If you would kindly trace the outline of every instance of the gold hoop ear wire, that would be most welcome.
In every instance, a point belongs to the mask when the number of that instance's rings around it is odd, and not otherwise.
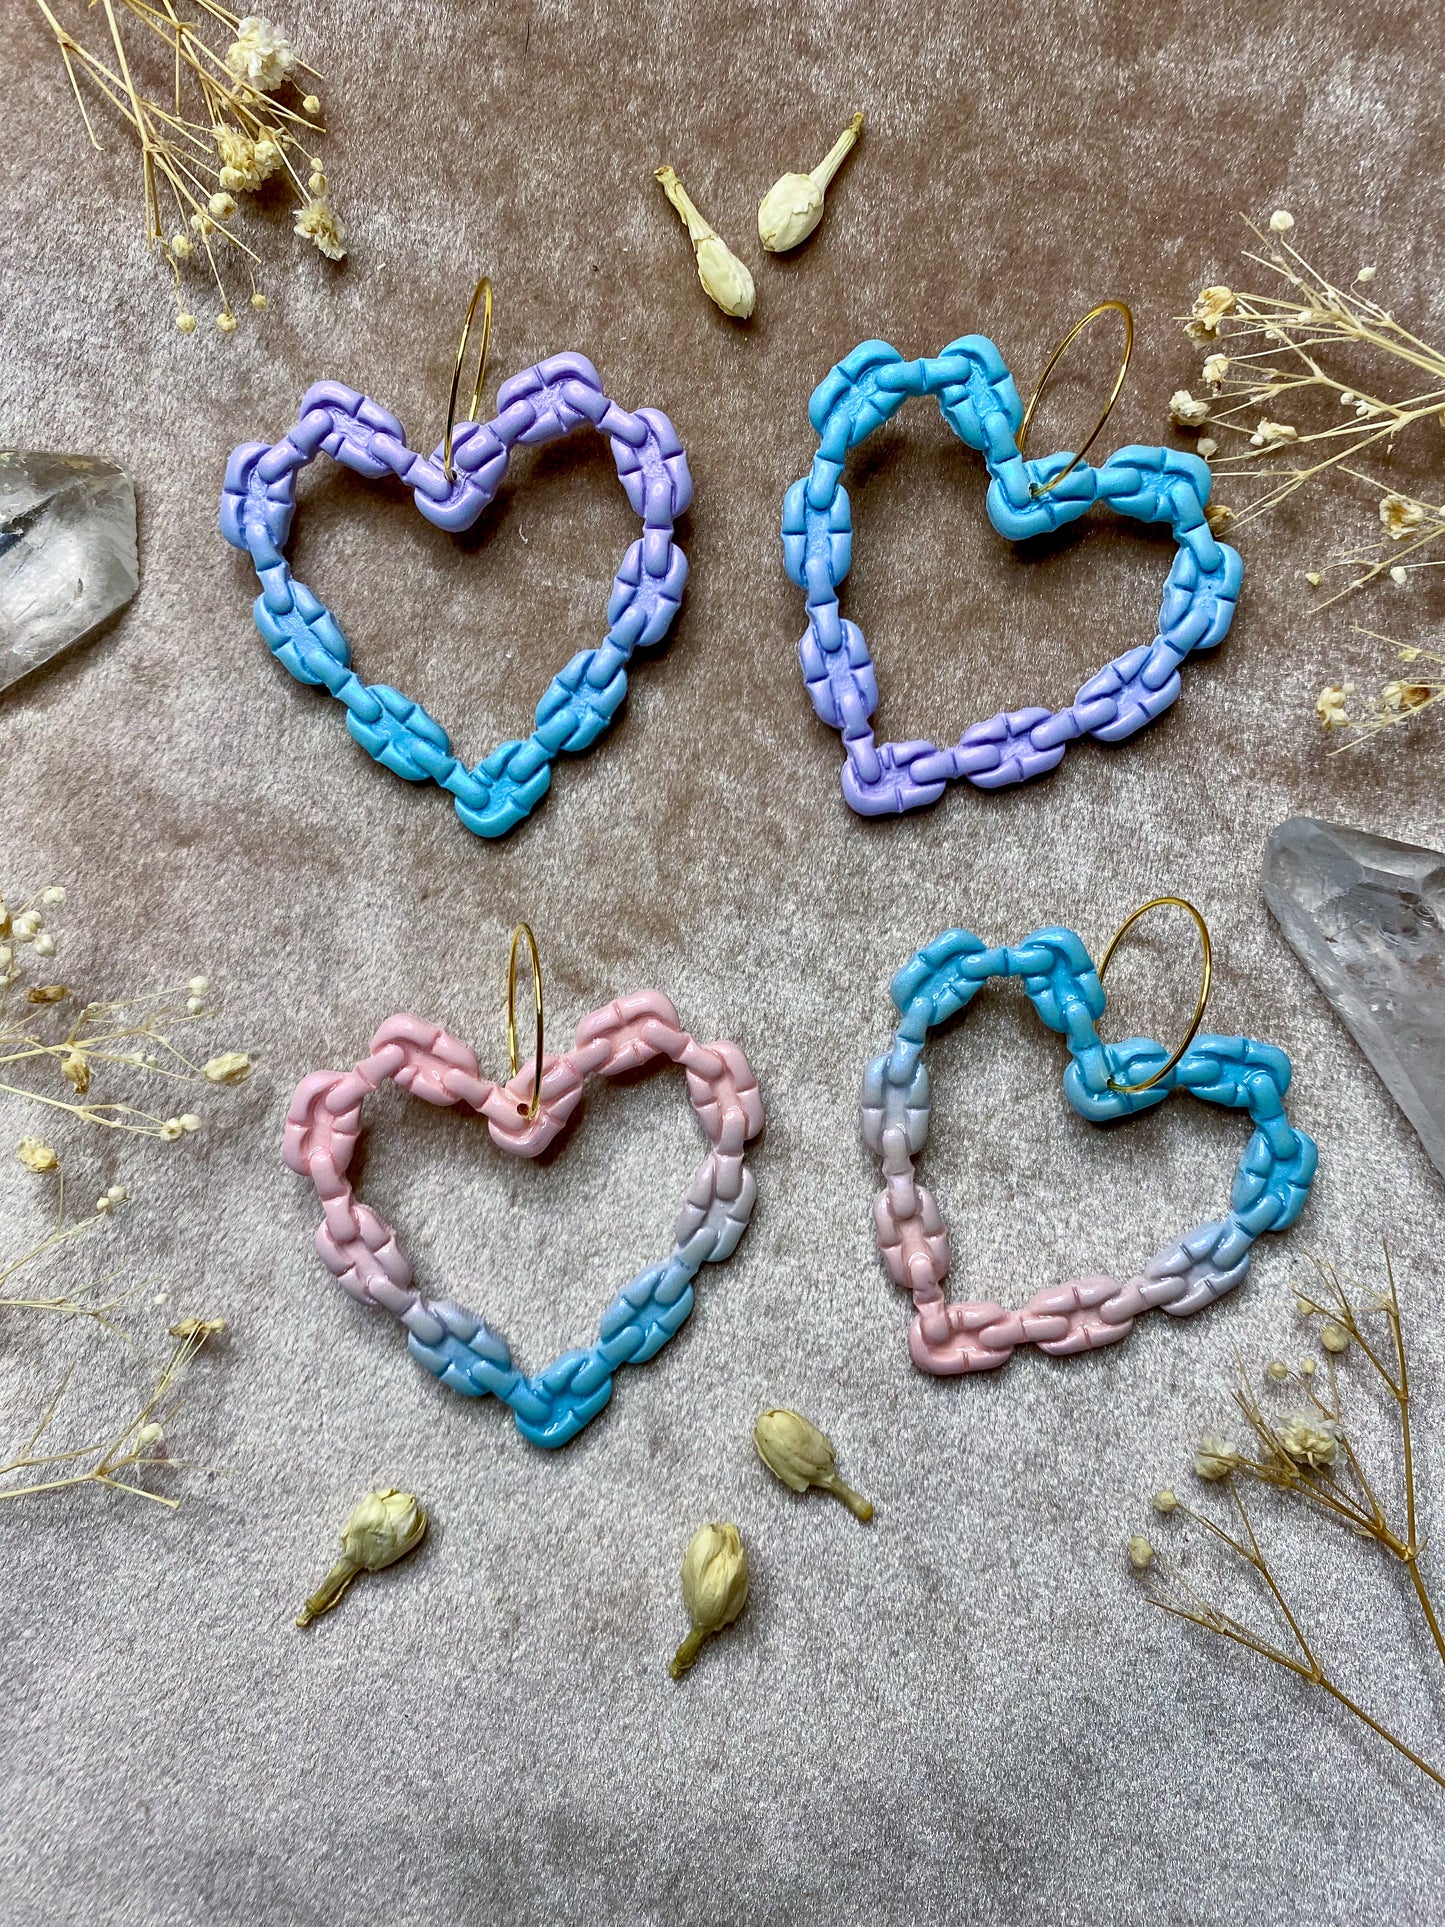
[[[475,421],[478,416],[489,351],[493,306],[493,294],[490,279],[484,276],[477,283],[470,301],[457,351],[450,389],[443,449],[443,468],[449,484],[456,482],[452,461],[452,446],[458,396],[464,362],[478,304],[482,302],[482,330],[477,372],[465,421]]]
[[[1110,311],[1117,311],[1124,320],[1125,338],[1122,359],[1105,407],[1083,445],[1062,470],[1045,484],[1031,484],[1030,495],[1035,498],[1045,495],[1054,489],[1077,467],[1101,432],[1114,408],[1125,382],[1133,348],[1134,324],[1131,310],[1124,301],[1111,299],[1098,304],[1082,317],[1062,338],[1052,352],[1030,395],[1016,438],[1016,446],[1023,455],[1031,422],[1057,364],[1079,335],[1094,321]]]
[[[1137,1094],[1151,1089],[1163,1080],[1179,1063],[1200,1029],[1212,984],[1212,945],[1207,925],[1200,911],[1188,901],[1174,896],[1161,896],[1147,902],[1134,911],[1120,927],[1107,946],[1096,973],[1101,983],[1110,962],[1122,938],[1148,912],[1167,906],[1179,907],[1189,915],[1198,930],[1202,948],[1202,973],[1200,989],[1192,1020],[1182,1042],[1159,1070],[1147,1079],[1131,1084],[1120,1084],[1110,1077],[1107,1087],[1122,1094]]]
[[[507,983],[507,1040],[511,1079],[515,1079],[520,1068],[515,1006],[518,947],[524,939],[529,951],[532,973],[535,1022],[535,1059],[533,1088],[529,1104],[518,1104],[518,1112],[530,1121],[536,1118],[539,1109],[543,1064],[544,1013],[542,983],[537,945],[531,927],[521,922],[511,933]]]

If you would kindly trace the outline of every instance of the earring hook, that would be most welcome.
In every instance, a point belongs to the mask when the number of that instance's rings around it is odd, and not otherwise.
[[[530,1121],[536,1118],[540,1104],[543,1063],[544,1012],[541,972],[537,945],[530,926],[520,922],[511,933],[507,981],[507,1040],[511,1079],[515,1079],[520,1068],[515,1004],[518,949],[524,939],[530,953],[535,1021],[535,1060],[532,1093],[529,1104],[518,1103],[518,1113]]]
[[[1114,383],[1104,408],[1090,433],[1078,451],[1061,471],[1045,484],[1031,484],[1030,493],[1035,499],[1051,492],[1078,466],[1104,427],[1123,388],[1133,348],[1134,326],[1132,311],[1122,300],[1111,299],[1099,303],[1085,314],[1060,340],[1049,357],[1031,393],[1015,440],[1020,454],[1024,452],[1030,425],[1057,363],[1079,335],[1094,321],[1110,311],[1117,311],[1123,318],[1125,331],[1124,351]]]
[[[459,389],[465,357],[479,300],[483,305],[481,340],[476,377],[465,421],[475,421],[478,416],[489,351],[493,306],[492,284],[489,277],[484,276],[477,282],[468,307],[458,348],[450,387],[446,427],[443,446],[443,467],[448,483],[456,482],[452,461],[452,445]]]
[[[1146,913],[1161,907],[1172,906],[1181,908],[1192,918],[1200,937],[1202,950],[1202,972],[1200,989],[1192,1020],[1182,1042],[1159,1070],[1147,1079],[1133,1084],[1120,1084],[1110,1077],[1107,1087],[1122,1094],[1137,1094],[1153,1088],[1178,1065],[1199,1031],[1212,985],[1212,947],[1208,926],[1201,912],[1187,900],[1174,896],[1161,896],[1150,900],[1138,908],[1123,923],[1110,941],[1096,972],[1101,984],[1110,961],[1123,937]]]

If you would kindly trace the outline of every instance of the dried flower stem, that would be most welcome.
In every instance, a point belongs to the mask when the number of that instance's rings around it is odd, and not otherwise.
[[[66,1372],[21,1452],[0,1467],[0,1480],[25,1472],[46,1472],[67,1465],[77,1469],[0,1488],[1,1500],[93,1484],[130,1493],[175,1511],[181,1500],[154,1491],[126,1476],[151,1469],[176,1470],[185,1463],[151,1450],[151,1428],[174,1418],[182,1407],[166,1403],[186,1368],[207,1341],[215,1322],[188,1321],[139,1410],[119,1429],[89,1443],[53,1453],[37,1453],[35,1449],[53,1421],[74,1368]]]
[[[324,129],[318,122],[319,102],[310,94],[296,108],[277,97],[277,76],[254,80],[230,60],[247,49],[234,44],[226,57],[208,44],[195,24],[180,19],[171,0],[99,0],[110,44],[103,54],[83,44],[55,12],[64,0],[34,0],[57,46],[93,149],[103,147],[84,95],[89,88],[117,114],[139,144],[146,243],[165,256],[177,295],[176,325],[187,334],[196,327],[182,294],[182,268],[198,254],[222,304],[215,323],[223,334],[235,332],[236,320],[221,268],[221,256],[230,248],[247,264],[253,308],[266,307],[252,271],[261,257],[227,222],[236,210],[236,195],[256,190],[273,174],[285,174],[302,204],[295,229],[334,259],[344,254],[343,235],[326,199],[326,180],[311,148]],[[170,104],[147,91],[136,77],[133,54],[152,44],[154,35],[171,55],[172,97]],[[235,14],[209,0],[193,0],[202,12],[234,35],[240,24]],[[287,47],[285,69],[312,73]],[[187,107],[186,88],[198,98],[198,110]],[[122,23],[134,29],[129,49]]]
[[[1262,1656],[1324,1690],[1442,1788],[1445,1777],[1350,1696],[1325,1671],[1263,1550],[1240,1486],[1245,1480],[1274,1490],[1376,1545],[1405,1568],[1438,1658],[1445,1666],[1445,1632],[1420,1564],[1419,1516],[1408,1361],[1392,1261],[1385,1250],[1387,1289],[1368,1310],[1384,1319],[1388,1337],[1382,1345],[1335,1268],[1316,1261],[1319,1286],[1298,1300],[1302,1313],[1328,1319],[1324,1333],[1327,1394],[1320,1393],[1313,1359],[1299,1372],[1275,1363],[1266,1375],[1302,1395],[1321,1423],[1311,1429],[1321,1447],[1299,1444],[1300,1420],[1277,1423],[1266,1413],[1241,1364],[1234,1401],[1254,1440],[1250,1452],[1214,1447],[1201,1463],[1201,1476],[1223,1480],[1234,1513],[1235,1530],[1172,1498],[1168,1511],[1189,1519],[1244,1563],[1262,1584],[1290,1634],[1292,1650],[1208,1600],[1175,1563],[1160,1559],[1152,1564],[1169,1589],[1150,1592],[1151,1604]],[[1399,1430],[1404,1519],[1390,1516],[1344,1425],[1336,1365],[1336,1355],[1355,1347],[1392,1401]]]
[[[1368,448],[1392,452],[1401,435],[1423,421],[1440,418],[1445,402],[1445,350],[1426,342],[1360,289],[1374,278],[1374,268],[1361,269],[1351,290],[1343,289],[1315,268],[1285,236],[1294,224],[1283,215],[1284,226],[1267,233],[1251,221],[1245,222],[1266,252],[1247,249],[1244,258],[1281,280],[1285,293],[1240,292],[1224,288],[1205,290],[1184,322],[1189,333],[1209,349],[1204,378],[1215,398],[1204,417],[1190,416],[1191,425],[1242,437],[1248,446],[1215,462],[1217,476],[1260,478],[1261,486],[1233,516],[1238,524],[1257,517],[1337,467],[1391,499],[1389,486],[1347,465]],[[1351,580],[1320,608],[1357,591],[1394,570],[1425,565],[1402,561],[1445,535],[1445,511],[1416,503],[1426,518],[1407,547],[1381,559],[1370,549],[1339,554],[1328,565],[1354,570]],[[1382,379],[1404,370],[1426,379],[1422,390],[1393,397],[1367,390],[1330,367],[1327,357],[1341,351],[1378,357]],[[1283,397],[1297,398],[1310,390],[1352,410],[1351,419],[1309,429],[1278,421],[1275,404]],[[1313,444],[1319,458],[1300,462],[1279,456]]]

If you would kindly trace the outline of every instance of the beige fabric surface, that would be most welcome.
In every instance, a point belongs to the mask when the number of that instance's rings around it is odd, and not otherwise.
[[[353,246],[342,269],[267,235],[269,312],[231,339],[171,332],[163,276],[144,265],[129,154],[93,157],[39,20],[9,0],[0,436],[125,461],[140,496],[142,591],[113,634],[0,703],[4,891],[67,884],[60,964],[91,991],[210,972],[258,1072],[173,1153],[55,1126],[80,1185],[129,1182],[135,1207],[107,1256],[171,1295],[136,1318],[153,1350],[175,1311],[225,1315],[231,1335],[197,1366],[175,1448],[200,1461],[176,1514],[91,1491],[0,1511],[0,1915],[13,1927],[433,1927],[452,1922],[1422,1922],[1439,1918],[1445,1874],[1438,1794],[1318,1694],[1147,1610],[1121,1559],[1161,1480],[1185,1483],[1192,1438],[1227,1421],[1230,1360],[1299,1351],[1288,1286],[1311,1249],[1367,1269],[1388,1230],[1408,1289],[1432,1516],[1444,1473],[1435,1170],[1266,917],[1257,880],[1267,830],[1300,810],[1440,846],[1439,729],[1331,758],[1310,714],[1318,686],[1380,659],[1341,611],[1315,623],[1301,572],[1372,523],[1364,490],[1248,530],[1239,620],[1164,721],[1121,749],[1081,745],[1047,781],[870,824],[842,804],[837,739],[813,717],[795,663],[803,600],[780,567],[780,495],[812,457],[806,398],[833,361],[870,334],[917,354],[979,329],[1026,380],[1073,317],[1109,294],[1133,303],[1140,343],[1106,446],[1167,435],[1167,396],[1198,368],[1171,315],[1237,267],[1238,213],[1292,207],[1309,250],[1342,275],[1378,259],[1380,297],[1439,334],[1440,12],[1424,5],[902,7],[309,5],[287,21],[325,78],[328,165]],[[1295,1058],[1294,1116],[1321,1144],[1318,1190],[1297,1232],[1262,1244],[1247,1287],[1196,1321],[1148,1320],[1113,1353],[1056,1363],[1026,1352],[996,1378],[932,1383],[907,1362],[907,1308],[875,1257],[857,1083],[889,1032],[888,978],[920,942],[959,922],[998,942],[1062,921],[1099,946],[1136,902],[1165,889],[1207,909],[1221,964],[1212,1026],[1273,1040]],[[445,797],[382,772],[346,736],[339,708],[271,662],[250,621],[253,575],[214,528],[227,451],[283,432],[313,379],[359,386],[434,443],[465,295],[484,268],[498,287],[492,383],[552,351],[582,349],[623,405],[665,408],[688,446],[697,498],[681,534],[693,575],[671,647],[636,670],[618,726],[500,846],[469,837]],[[768,1105],[754,1225],[677,1340],[562,1454],[532,1451],[496,1404],[457,1399],[408,1358],[396,1327],[348,1302],[315,1260],[313,1194],[279,1164],[281,1117],[300,1075],[353,1062],[393,1009],[445,1021],[499,1068],[505,932],[525,916],[541,940],[553,1042],[600,1002],[656,984],[696,1034],[744,1044]],[[303,480],[292,560],[348,629],[362,673],[424,700],[469,759],[520,733],[552,671],[600,634],[608,581],[636,526],[596,437],[519,458],[494,510],[462,541],[422,525],[401,493],[316,464]],[[845,605],[874,647],[887,736],[956,733],[1000,707],[1064,702],[1101,661],[1150,635],[1170,542],[1098,514],[1041,553],[1013,549],[986,524],[981,464],[913,404],[849,466],[858,540]],[[1111,1133],[1079,1121],[1060,1096],[1061,1046],[1002,988],[934,1045],[934,1131],[922,1167],[953,1226],[953,1289],[1015,1302],[1066,1276],[1133,1269],[1168,1237],[1223,1208],[1243,1125],[1182,1101]],[[385,1092],[370,1106],[364,1192],[403,1230],[422,1283],[497,1322],[531,1367],[588,1336],[616,1285],[663,1252],[698,1138],[675,1077],[590,1095],[565,1153],[538,1169],[500,1159],[473,1124]],[[1282,1558],[1324,1647],[1362,1698],[1438,1754],[1442,1697],[1403,1592],[1361,1552],[1282,1531]],[[416,1489],[436,1518],[428,1547],[303,1636],[290,1623],[354,1497],[373,1479]],[[753,1603],[680,1688],[664,1665],[684,1626],[675,1569],[704,1518],[736,1519],[753,1553]],[[749,1422],[775,1401],[813,1414],[879,1512],[866,1530],[825,1498],[792,1499],[754,1461]],[[855,106],[870,118],[814,241],[791,260],[759,262],[754,209],[778,172],[817,160]],[[758,314],[743,330],[711,310],[651,170],[667,159],[758,274]],[[1184,934],[1160,924],[1119,969],[1116,1034],[1175,1025],[1196,967]],[[32,1322],[0,1334],[5,1438],[27,1431],[70,1342]],[[1113,346],[1101,329],[1062,377],[1038,446],[1064,445],[1107,378]],[[1370,625],[1427,641],[1440,601],[1419,588],[1359,606]],[[6,1248],[34,1230],[38,1189],[12,1164],[0,1190]]]

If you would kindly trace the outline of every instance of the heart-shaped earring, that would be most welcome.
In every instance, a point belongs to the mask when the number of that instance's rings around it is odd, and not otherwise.
[[[1211,981],[1211,952],[1204,918],[1182,898],[1154,898],[1131,916],[1112,940],[1097,972],[1078,934],[1059,927],[1040,929],[1015,948],[990,948],[969,931],[948,931],[921,950],[894,976],[890,995],[901,1017],[888,1052],[867,1066],[863,1084],[863,1136],[882,1161],[885,1185],[873,1208],[880,1251],[892,1282],[911,1291],[917,1312],[908,1341],[914,1365],[931,1374],[952,1375],[998,1368],[1024,1343],[1056,1356],[1097,1349],[1127,1338],[1136,1318],[1157,1307],[1178,1318],[1198,1312],[1244,1280],[1253,1243],[1263,1232],[1284,1230],[1304,1209],[1318,1160],[1314,1140],[1288,1123],[1283,1105],[1292,1070],[1285,1052],[1252,1039],[1198,1034]],[[950,1266],[949,1234],[934,1197],[914,1179],[914,1161],[927,1140],[931,1106],[930,1082],[922,1057],[929,1031],[964,1009],[986,982],[993,977],[1018,977],[1044,1024],[1065,1037],[1071,1057],[1063,1078],[1064,1095],[1082,1117],[1101,1124],[1137,1115],[1180,1088],[1209,1103],[1248,1111],[1255,1128],[1234,1177],[1230,1209],[1222,1221],[1202,1224],[1159,1250],[1138,1275],[1123,1282],[1096,1274],[1041,1292],[1018,1312],[991,1301],[949,1303],[942,1286]],[[1194,917],[1204,946],[1204,972],[1194,1017],[1183,1043],[1172,1053],[1147,1038],[1105,1045],[1095,1028],[1107,1005],[1101,979],[1121,937],[1147,910],[1174,904]]]
[[[502,837],[526,817],[546,793],[556,756],[588,750],[609,726],[627,691],[626,666],[634,651],[662,643],[679,608],[687,573],[686,557],[673,541],[674,523],[691,501],[691,484],[685,453],[668,417],[651,407],[628,413],[606,397],[593,364],[579,353],[558,354],[502,383],[493,420],[476,420],[485,370],[491,306],[490,284],[482,281],[473,296],[456,361],[445,438],[430,458],[411,450],[400,420],[363,395],[334,382],[317,382],[303,396],[298,421],[277,444],[242,444],[229,459],[220,510],[221,533],[252,557],[263,590],[253,606],[256,625],[272,652],[300,682],[322,685],[345,706],[348,731],[375,759],[408,781],[433,781],[452,795],[462,824],[482,837]],[[320,452],[369,479],[393,474],[412,489],[419,513],[445,531],[471,528],[491,502],[517,445],[540,446],[585,424],[607,436],[627,500],[643,522],[643,536],[629,548],[615,579],[607,610],[608,632],[600,647],[579,651],[554,679],[537,706],[532,736],[503,743],[472,768],[452,754],[448,734],[422,707],[389,686],[364,684],[352,669],[348,641],[326,605],[292,574],[283,553],[294,517],[296,476]],[[485,295],[483,340],[469,416],[455,426],[458,385],[477,303]]]
[[[749,1221],[757,1191],[743,1154],[764,1123],[760,1091],[743,1051],[731,1041],[702,1045],[682,1030],[673,1004],[658,991],[635,992],[582,1019],[570,1052],[544,1057],[540,971],[530,929],[514,932],[508,976],[508,1031],[511,1074],[505,1085],[484,1079],[472,1048],[440,1027],[408,1015],[392,1016],[376,1031],[367,1056],[348,1072],[315,1071],[296,1087],[285,1128],[285,1161],[315,1184],[324,1212],[315,1243],[325,1265],[354,1298],[389,1311],[406,1328],[411,1354],[450,1387],[466,1396],[495,1396],[511,1408],[520,1432],[535,1445],[553,1448],[567,1443],[607,1405],[618,1368],[651,1359],[685,1322],[694,1304],[693,1280],[703,1265],[730,1257]],[[685,1069],[690,1099],[711,1148],[689,1185],[667,1257],[624,1285],[602,1316],[595,1344],[565,1353],[533,1377],[516,1367],[509,1345],[481,1319],[448,1300],[428,1300],[411,1282],[411,1266],[393,1230],[356,1195],[347,1174],[360,1135],[363,1098],[388,1080],[431,1104],[462,1107],[485,1119],[493,1142],[513,1156],[535,1157],[550,1145],[577,1109],[587,1076],[611,1077],[662,1061]],[[518,1069],[514,1014],[516,944],[524,935],[531,949],[537,1028],[535,1060]]]
[[[1212,476],[1200,457],[1156,447],[1126,446],[1095,470],[1082,459],[1110,414],[1127,370],[1133,327],[1126,304],[1111,301],[1094,308],[1058,343],[1025,409],[997,347],[981,335],[957,339],[935,357],[908,362],[886,341],[865,341],[836,366],[812,394],[808,416],[821,442],[810,473],[791,486],[783,499],[782,534],[786,572],[807,594],[809,627],[798,647],[804,677],[817,714],[842,734],[846,757],[841,779],[845,799],[861,815],[900,813],[934,803],[958,777],[988,790],[1023,782],[1057,767],[1069,743],[1084,734],[1114,744],[1138,732],[1174,702],[1180,692],[1180,665],[1190,653],[1216,646],[1228,631],[1243,574],[1240,555],[1214,539],[1205,516]],[[1080,517],[1096,499],[1141,522],[1168,522],[1179,548],[1167,580],[1156,639],[1115,658],[1082,686],[1066,709],[1022,708],[974,724],[951,749],[924,740],[877,744],[869,721],[879,702],[874,665],[861,629],[841,616],[837,590],[851,564],[852,517],[843,475],[847,455],[911,397],[935,394],[947,423],[966,444],[982,452],[990,475],[986,512],[999,532],[1015,541],[1053,531]],[[1026,461],[1023,451],[1030,422],[1054,365],[1084,327],[1109,309],[1124,315],[1126,349],[1108,404],[1079,452]]]

